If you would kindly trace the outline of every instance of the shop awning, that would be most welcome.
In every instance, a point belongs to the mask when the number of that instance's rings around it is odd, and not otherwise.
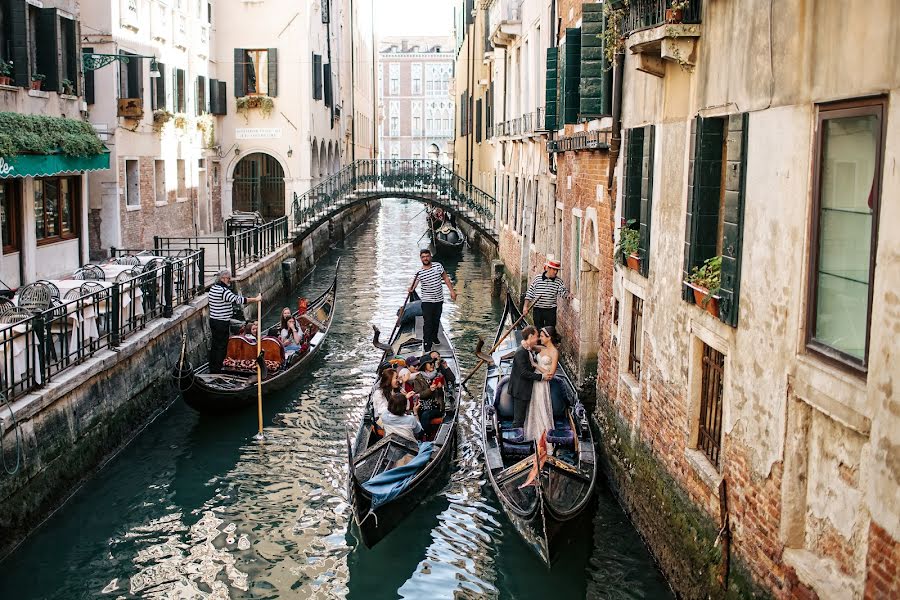
[[[77,173],[87,171],[104,170],[109,168],[110,161],[108,151],[99,154],[84,156],[71,156],[59,153],[55,154],[20,154],[6,157],[0,156],[0,178],[33,177],[38,177],[69,173]]]

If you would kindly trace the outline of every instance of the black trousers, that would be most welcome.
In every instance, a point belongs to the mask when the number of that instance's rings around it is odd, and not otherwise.
[[[443,302],[421,302],[424,325],[423,326],[424,348],[425,352],[429,352],[433,344],[438,342],[438,331],[442,310]]]
[[[211,335],[211,339],[209,353],[209,372],[214,374],[221,371],[223,362],[226,356],[228,339],[230,335],[230,322],[213,319],[209,320]]]
[[[557,315],[557,308],[539,308],[535,307],[531,310],[533,311],[533,318],[535,326],[538,330],[546,326],[551,326],[556,327]]]
[[[441,425],[432,425],[430,420],[443,416],[443,411],[439,409],[431,409],[429,410],[423,410],[419,416],[420,422],[426,435],[430,436],[435,434]]]
[[[531,398],[525,399],[513,396],[513,403],[514,412],[513,419],[513,427],[519,428],[523,427],[526,419],[528,407],[531,401]]]

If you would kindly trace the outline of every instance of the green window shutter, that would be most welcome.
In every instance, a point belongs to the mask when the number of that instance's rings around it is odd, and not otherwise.
[[[634,128],[626,131],[625,158],[623,199],[623,215],[626,225],[632,220],[636,223],[630,226],[637,229],[640,219],[640,204],[642,159],[644,140],[644,128]]]
[[[565,69],[563,82],[564,90],[564,98],[563,115],[565,124],[574,124],[578,122],[578,115],[580,108],[579,90],[581,69],[581,28],[566,28],[566,43],[564,47],[566,69]]]
[[[605,83],[604,78],[605,68],[601,35],[603,30],[604,21],[602,12],[603,4],[595,3],[585,3],[582,7],[581,50],[580,108],[579,112],[582,119],[589,119],[596,118],[609,113],[604,113]]]
[[[94,70],[84,70],[84,99],[86,103],[90,105],[95,103],[95,85]],[[93,48],[85,47],[81,49],[83,53],[93,53]]]
[[[693,250],[692,246],[693,236],[693,224],[695,176],[695,164],[697,160],[697,145],[696,141],[699,117],[695,117],[691,122],[689,150],[689,158],[688,185],[685,229],[682,286],[682,299],[689,302],[693,302],[693,290],[685,284],[692,267]]]
[[[747,133],[748,113],[730,115],[727,121],[726,156],[727,162],[725,179],[724,222],[723,232],[720,301],[720,320],[732,326],[737,326],[738,322],[744,204],[746,179]]]
[[[177,99],[176,108],[176,112],[185,113],[186,111],[186,91],[185,87],[186,83],[185,69],[176,69],[175,77],[176,83],[176,93]]]
[[[640,218],[640,239],[641,273],[644,277],[648,277],[650,258],[650,244],[652,209],[653,183],[653,167],[655,132],[655,126],[649,125],[644,128],[644,142],[640,148],[641,163],[640,196],[639,210]]]
[[[219,95],[218,79],[210,79],[209,84],[209,105],[210,113],[214,115],[218,114],[220,100]]]
[[[11,58],[13,62],[14,76],[14,85],[21,87],[30,87],[29,59],[27,36],[28,29],[27,20],[27,10],[28,4],[23,0],[12,0],[9,5],[10,9],[10,32]]]
[[[268,48],[268,96],[272,97],[276,97],[278,93],[278,82],[277,78],[278,64],[278,53],[277,48]]]
[[[159,77],[152,79],[155,83],[156,88],[155,90],[156,94],[155,108],[164,110],[167,109],[166,86],[166,71],[164,63],[156,62],[159,70]]]
[[[558,67],[558,48],[547,48],[546,57],[547,64],[546,71],[545,113],[545,121],[544,126],[546,130],[555,130],[558,118],[557,105],[557,95],[558,91],[557,87]]]
[[[43,90],[59,91],[59,78],[58,25],[58,16],[55,8],[39,9],[37,25],[37,63],[35,72],[44,74],[46,77],[43,83]]]
[[[312,55],[312,84],[313,88],[312,91],[314,100],[321,100],[323,95],[322,82],[322,56],[314,53]]]
[[[333,106],[332,85],[332,78],[331,63],[325,63],[323,66],[323,93],[325,106],[329,108]]]
[[[246,85],[245,68],[246,54],[244,49],[240,48],[234,48],[234,95],[238,98],[246,96]]]
[[[566,51],[565,53],[566,42],[557,47],[557,93],[556,97],[557,105],[556,104],[557,117],[556,126],[552,129],[563,129],[565,124],[564,113],[565,100],[564,95],[564,85],[566,66]]]
[[[225,81],[218,81],[218,109],[216,114],[221,115],[227,115],[227,87]]]

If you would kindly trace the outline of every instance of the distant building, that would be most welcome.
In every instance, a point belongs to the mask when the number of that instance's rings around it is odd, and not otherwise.
[[[454,62],[452,39],[443,37],[399,37],[381,39],[379,55],[379,87],[381,99],[381,116],[379,157],[384,158],[433,158],[449,164],[446,146],[454,138],[454,102],[451,90]]]

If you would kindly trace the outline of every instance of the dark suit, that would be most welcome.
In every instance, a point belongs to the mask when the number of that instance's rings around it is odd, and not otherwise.
[[[525,421],[527,410],[531,400],[533,387],[533,382],[543,380],[542,374],[535,371],[530,359],[530,351],[521,346],[516,351],[513,361],[509,384],[509,392],[513,399],[514,409],[514,427],[522,427]]]

